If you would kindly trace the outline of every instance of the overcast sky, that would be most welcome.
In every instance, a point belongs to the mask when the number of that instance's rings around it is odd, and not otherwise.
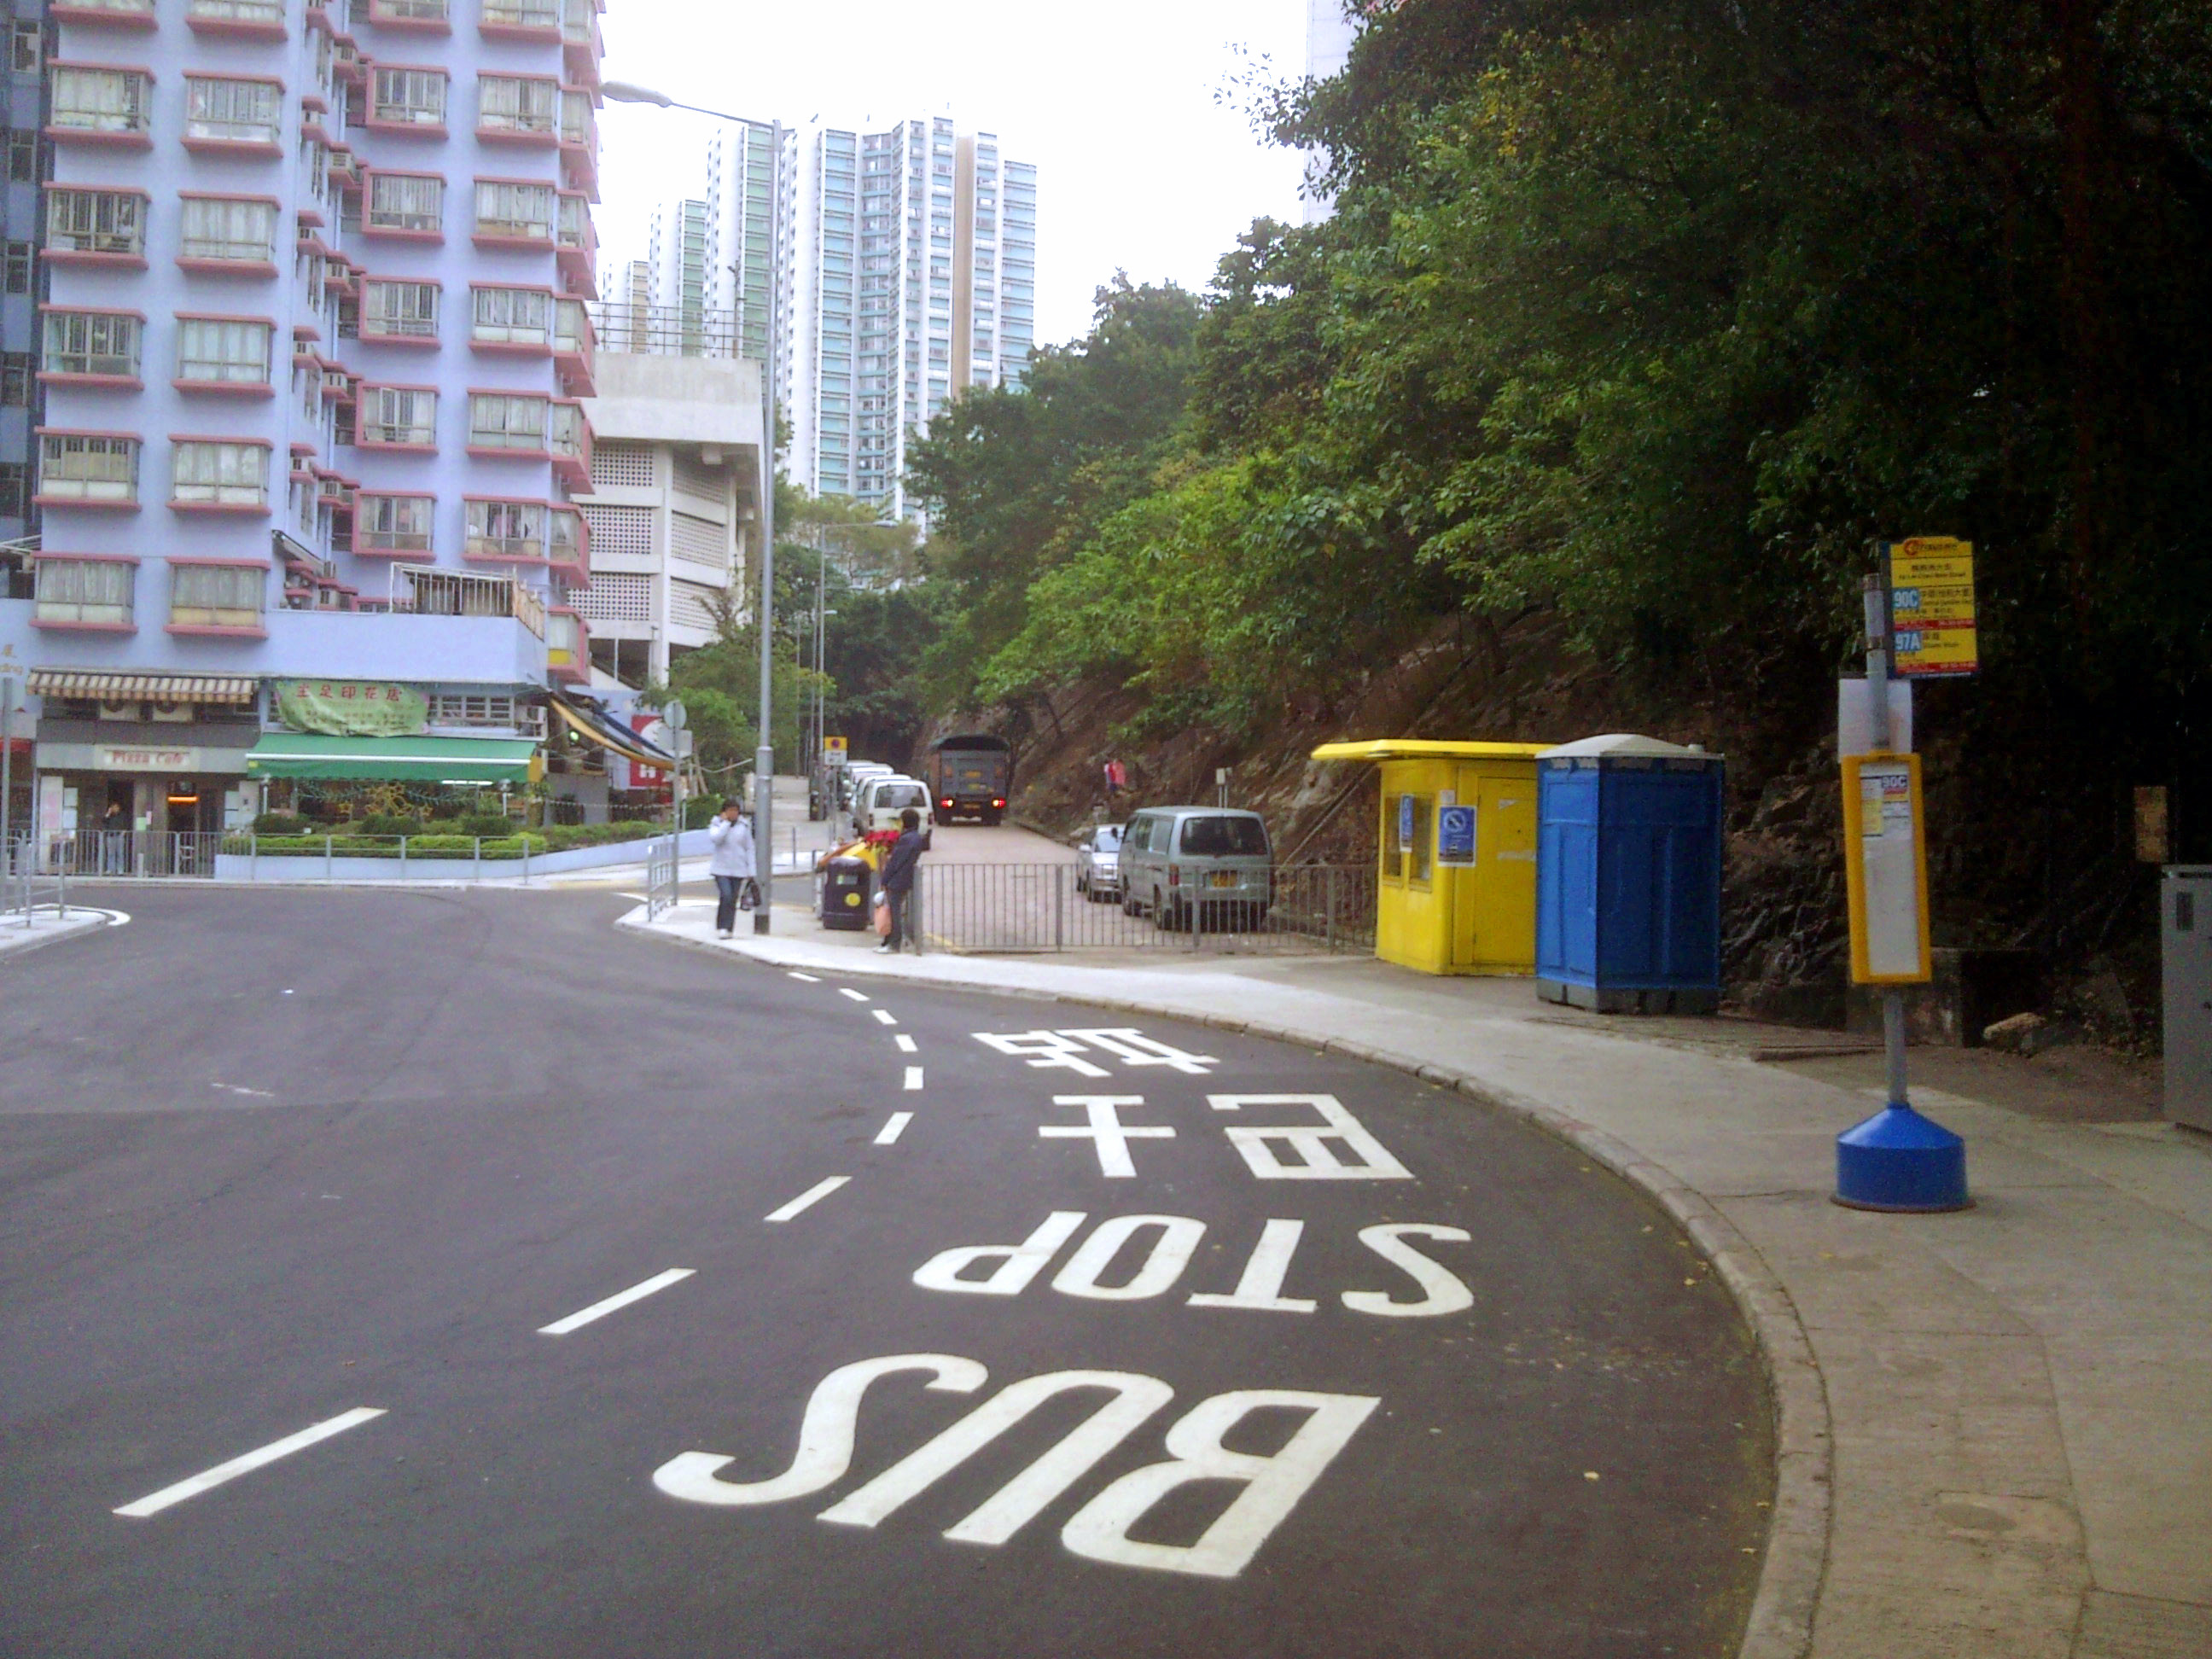
[[[1261,143],[1231,83],[1260,65],[1286,79],[1304,72],[1304,0],[1123,0],[1109,8],[1018,0],[846,0],[830,5],[702,4],[699,0],[612,0],[605,19],[606,76],[654,88],[680,100],[757,118],[884,128],[901,119],[950,113],[963,129],[997,132],[1005,155],[1039,165],[1038,343],[1070,339],[1088,328],[1093,289],[1121,267],[1136,281],[1172,279],[1200,288],[1237,234],[1260,214],[1297,219],[1298,157]],[[598,210],[603,276],[642,252],[653,205],[704,191],[704,148],[714,123],[679,112],[609,103],[603,111],[602,204]]]

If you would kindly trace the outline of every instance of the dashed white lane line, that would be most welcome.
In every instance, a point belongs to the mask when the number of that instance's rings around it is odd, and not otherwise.
[[[867,994],[851,988],[840,988],[840,994],[859,1002],[867,1002],[871,1000]]]
[[[384,1408],[357,1407],[234,1459],[112,1511],[121,1517],[145,1518],[344,1431],[386,1414]]]
[[[848,1182],[852,1177],[846,1176],[835,1176],[823,1180],[765,1217],[764,1220],[769,1223],[787,1222],[822,1199]]]
[[[903,1088],[908,1091],[917,1091],[924,1089],[924,1068],[920,1066],[909,1066],[905,1068]]]
[[[787,976],[800,981],[809,983],[820,983],[818,976],[796,970],[789,970]]]
[[[884,1127],[874,1139],[874,1144],[881,1146],[890,1145],[896,1142],[906,1126],[912,1121],[915,1114],[909,1111],[900,1111],[891,1115]]]
[[[556,1337],[565,1334],[693,1275],[696,1269],[672,1268],[538,1329],[538,1334]]]
[[[900,1051],[909,1054],[919,1052],[915,1038],[908,1034],[902,1032],[896,1035],[895,1041]]]
[[[887,1025],[894,1025],[897,1023],[896,1016],[881,1008],[878,1008],[872,1011],[875,1018],[881,1024]]]

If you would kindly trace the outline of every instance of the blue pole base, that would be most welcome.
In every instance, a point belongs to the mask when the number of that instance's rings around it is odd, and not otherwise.
[[[1939,1212],[1970,1208],[1963,1139],[1916,1112],[1909,1104],[1893,1103],[1838,1137],[1836,1203],[1845,1206],[1887,1212]]]

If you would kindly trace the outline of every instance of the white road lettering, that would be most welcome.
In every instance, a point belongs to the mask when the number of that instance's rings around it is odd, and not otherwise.
[[[1086,1110],[1087,1127],[1052,1125],[1039,1127],[1038,1135],[1047,1139],[1091,1139],[1095,1142],[1103,1175],[1109,1178],[1132,1179],[1136,1174],[1127,1146],[1133,1139],[1174,1139],[1176,1131],[1170,1127],[1129,1127],[1119,1121],[1118,1108],[1143,1105],[1142,1097],[1092,1096],[1054,1096],[1054,1105],[1080,1105]]]
[[[1109,1072],[1085,1057],[1083,1042],[1048,1030],[1007,1035],[974,1033],[975,1039],[1010,1056],[1024,1059],[1032,1068],[1067,1068],[1085,1078],[1106,1078]]]
[[[877,1008],[871,1011],[878,1023],[886,1025],[894,1025],[897,1024],[896,1017],[883,1008]]]
[[[1207,1075],[1209,1068],[1220,1064],[1217,1057],[1191,1054],[1147,1037],[1133,1028],[1064,1030],[1055,1035],[1074,1038],[1115,1055],[1127,1066],[1166,1066],[1187,1075]]]
[[[718,1472],[735,1460],[728,1455],[695,1451],[683,1453],[654,1470],[652,1483],[662,1492],[686,1502],[737,1507],[773,1504],[823,1491],[843,1477],[851,1464],[860,1404],[870,1384],[882,1377],[908,1371],[929,1373],[929,1389],[966,1394],[981,1388],[989,1375],[982,1364],[957,1356],[933,1353],[906,1353],[853,1363],[835,1370],[816,1387],[805,1409],[793,1461],[783,1474],[757,1482],[731,1482],[718,1479]]]
[[[1375,1397],[1283,1389],[1233,1390],[1200,1401],[1166,1431],[1166,1458],[1114,1480],[1079,1509],[1061,1529],[1061,1541],[1077,1555],[1115,1565],[1221,1578],[1234,1577],[1251,1561],[1380,1403]],[[1051,1372],[1012,1384],[818,1515],[826,1522],[872,1528],[1064,1393],[1102,1389],[1110,1398],[944,1534],[949,1540],[994,1546],[1008,1542],[1171,1401],[1170,1384],[1138,1373],[1084,1370]],[[851,1469],[862,1396],[877,1379],[909,1371],[927,1374],[929,1389],[973,1395],[988,1378],[981,1364],[945,1353],[905,1353],[843,1365],[823,1379],[807,1401],[793,1461],[782,1474],[750,1483],[720,1479],[732,1456],[688,1451],[659,1466],[651,1478],[658,1491],[683,1501],[723,1507],[755,1507],[810,1496],[832,1486]],[[1172,1493],[1198,1482],[1230,1482],[1242,1489],[1188,1546],[1135,1541],[1130,1535]],[[1228,1450],[1224,1441],[1256,1413],[1302,1412],[1304,1417],[1279,1450],[1267,1455]]]
[[[1141,1468],[1116,1480],[1078,1510],[1062,1528],[1062,1543],[1079,1556],[1119,1565],[1224,1578],[1237,1577],[1378,1405],[1378,1398],[1291,1390],[1247,1390],[1218,1395],[1202,1401],[1169,1428],[1164,1443],[1171,1461]],[[1244,1488],[1191,1546],[1137,1542],[1128,1534],[1169,1494],[1190,1483],[1213,1480],[1239,1481]],[[1269,1408],[1303,1409],[1310,1414],[1280,1450],[1265,1456],[1228,1451],[1222,1443],[1248,1416]]]
[[[335,1435],[386,1414],[385,1408],[356,1407],[234,1459],[112,1510],[117,1516],[143,1519]]]
[[[918,1051],[916,1042],[913,1036],[902,1031],[896,1036],[895,1040],[896,1046],[901,1052],[911,1054]]]
[[[1363,1228],[1358,1236],[1363,1244],[1409,1274],[1425,1292],[1421,1300],[1410,1303],[1394,1302],[1384,1292],[1346,1291],[1341,1296],[1345,1305],[1358,1312],[1389,1317],[1438,1316],[1462,1311],[1473,1305],[1474,1296],[1461,1279],[1402,1241],[1407,1236],[1423,1237],[1445,1242],[1468,1243],[1472,1235],[1461,1228],[1428,1224],[1394,1224]]]
[[[883,1128],[874,1139],[874,1145],[890,1145],[896,1142],[904,1129],[915,1115],[910,1111],[899,1111],[892,1114]]]
[[[848,999],[865,1003],[871,1000],[867,994],[852,988],[840,988],[840,994]]]
[[[1186,1305],[1313,1314],[1318,1304],[1311,1299],[1283,1297],[1280,1293],[1305,1224],[1303,1220],[1272,1218],[1266,1221],[1260,1240],[1248,1260],[1235,1291],[1231,1294],[1194,1293],[1188,1297]]]
[[[538,1334],[554,1336],[564,1335],[629,1304],[694,1275],[695,1269],[673,1267],[538,1329]]]
[[[924,1089],[924,1068],[919,1065],[905,1066],[904,1071],[903,1088],[905,1091],[919,1091]]]
[[[783,1223],[790,1220],[819,1200],[848,1182],[852,1177],[847,1176],[836,1176],[823,1180],[765,1217],[764,1221],[770,1223]]]
[[[1177,1216],[1141,1214],[1113,1218],[1101,1224],[1075,1252],[1052,1281],[1052,1288],[1065,1294],[1091,1299],[1136,1300],[1156,1297],[1171,1288],[1188,1266],[1206,1229],[1202,1222]],[[1157,1228],[1159,1235],[1137,1271],[1121,1285],[1102,1285],[1099,1279],[1126,1244],[1140,1231]]]
[[[1082,1389],[1109,1389],[1114,1396],[944,1535],[959,1541],[1002,1545],[1172,1399],[1173,1389],[1157,1379],[1133,1373],[1098,1370],[1074,1370],[1047,1374],[1011,1385],[891,1468],[819,1515],[823,1522],[872,1528],[1058,1395]]]
[[[913,1281],[918,1287],[935,1291],[1012,1297],[1024,1291],[1086,1219],[1086,1212],[1055,1211],[1020,1244],[961,1247],[939,1253],[915,1273]],[[975,1263],[992,1261],[1000,1263],[988,1278],[981,1281],[959,1276]]]
[[[1242,1126],[1227,1128],[1226,1134],[1255,1177],[1263,1180],[1411,1180],[1411,1174],[1330,1094],[1257,1094],[1208,1096],[1214,1110],[1235,1112],[1248,1105],[1294,1105],[1310,1108],[1323,1120],[1322,1125]],[[1297,1153],[1297,1163],[1279,1162],[1273,1148],[1278,1142]],[[1338,1156],[1339,1145],[1358,1160],[1348,1163]]]

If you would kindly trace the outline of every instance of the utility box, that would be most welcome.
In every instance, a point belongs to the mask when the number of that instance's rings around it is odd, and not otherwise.
[[[2163,977],[2165,1113],[2170,1121],[2212,1133],[2212,866],[2166,867],[2160,896]]]
[[[1316,760],[1371,762],[1381,767],[1376,952],[1380,958],[1435,975],[1526,975],[1534,970],[1537,828],[1535,757],[1547,744],[1401,739],[1331,744],[1312,751]]]
[[[1539,759],[1539,847],[1535,976],[1540,998],[1601,1012],[1709,1014],[1717,1009],[1720,990],[1720,916],[1724,765],[1722,757],[1639,736],[1612,734],[1548,750]]]

